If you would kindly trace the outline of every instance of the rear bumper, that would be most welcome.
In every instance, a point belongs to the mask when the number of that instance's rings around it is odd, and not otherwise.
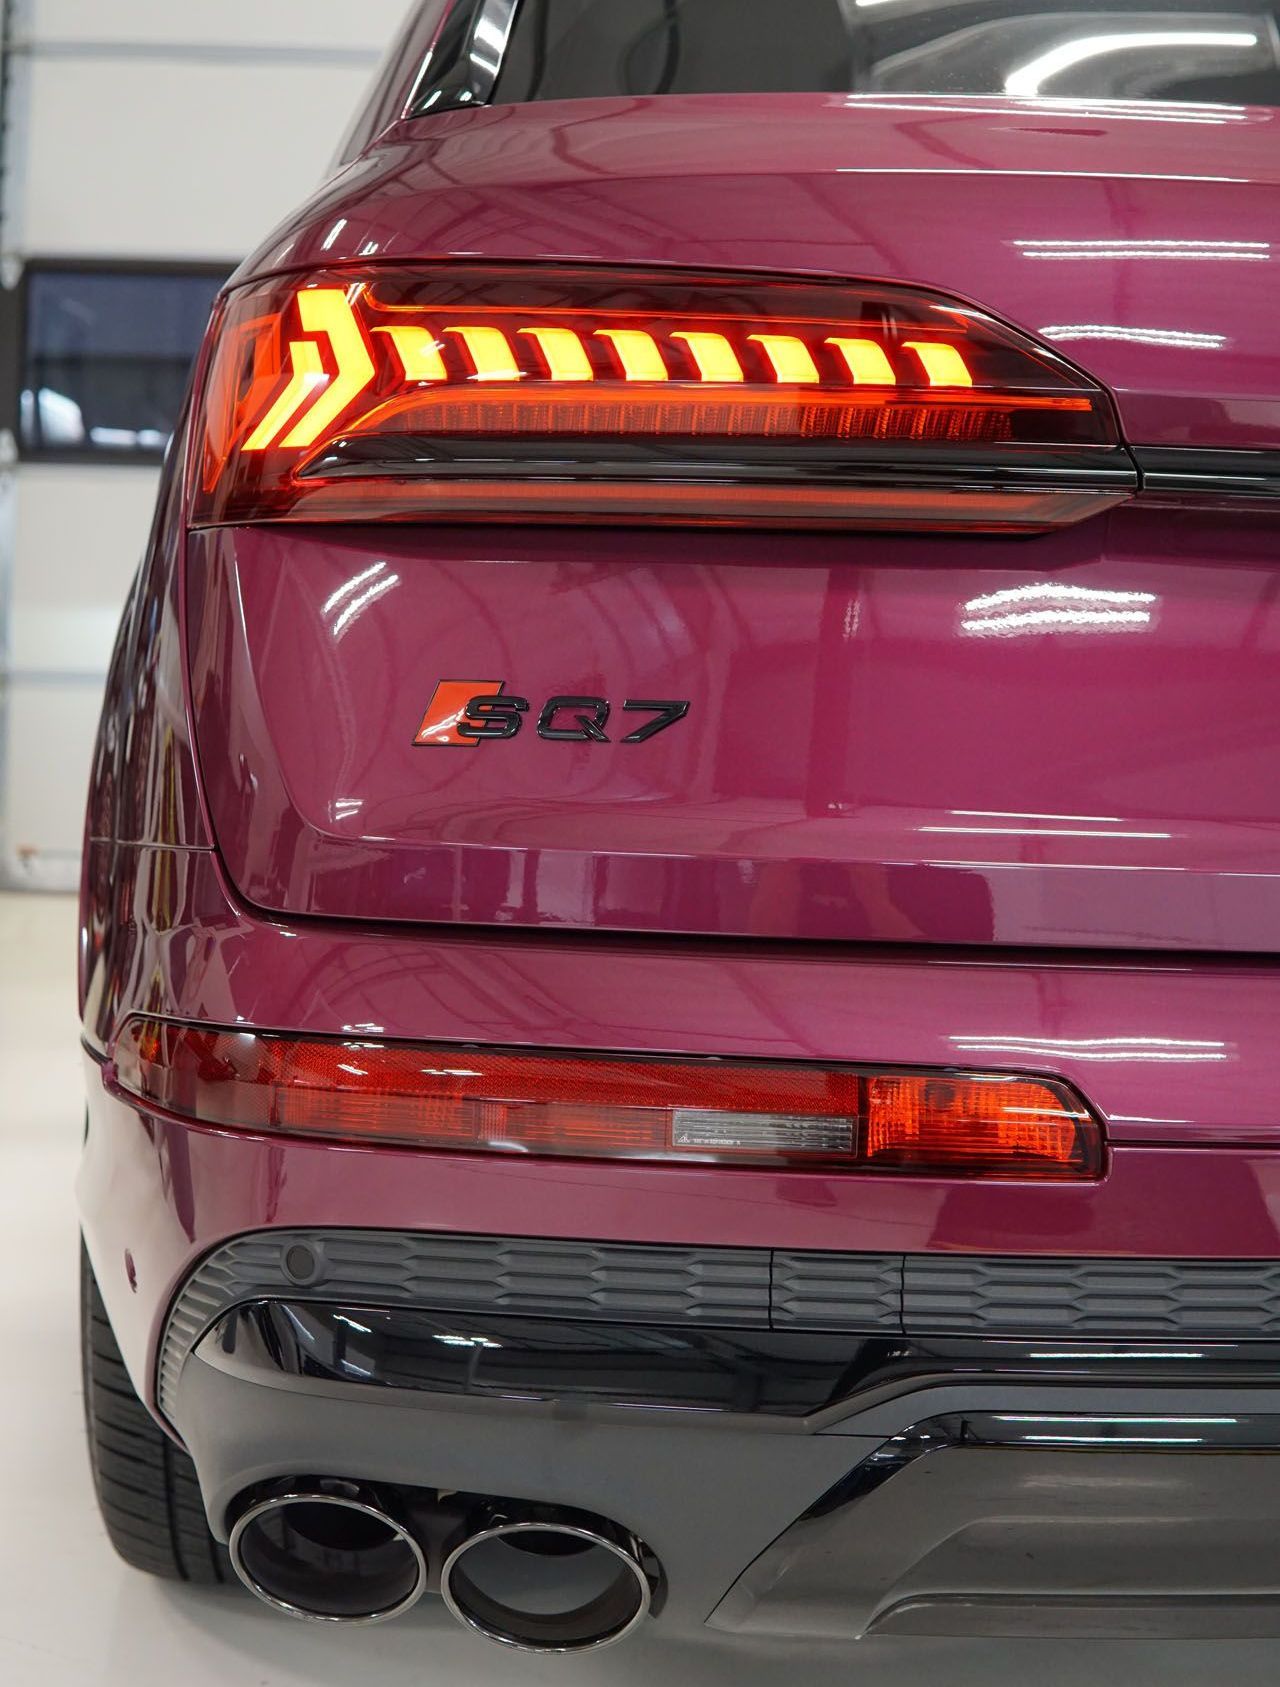
[[[273,1139],[189,1126],[142,1110],[111,1090],[99,1062],[86,1056],[90,1124],[78,1187],[84,1234],[108,1311],[135,1384],[151,1404],[168,1308],[202,1258],[232,1238],[263,1229],[370,1228],[441,1235],[493,1235],[720,1249],[769,1249],[808,1256],[913,1257],[912,1285],[931,1307],[931,1334],[964,1329],[966,1295],[1018,1310],[1041,1298],[1040,1334],[1069,1333],[1074,1321],[1055,1276],[1055,1260],[1077,1262],[1080,1293],[1108,1312],[1112,1266],[1121,1267],[1119,1334],[1186,1335],[1165,1280],[1142,1263],[1178,1259],[1209,1274],[1191,1293],[1202,1298],[1209,1321],[1196,1332],[1205,1338],[1254,1339],[1269,1333],[1280,1315],[1280,1154],[1265,1150],[1116,1148],[1105,1179],[1082,1186],[950,1183],[940,1179],[809,1174],[465,1156]],[[836,1273],[829,1291],[839,1307],[863,1289]],[[996,1315],[987,1334],[1023,1333]],[[973,1277],[966,1261],[988,1261]]]
[[[433,1515],[489,1497],[564,1505],[618,1521],[646,1541],[663,1569],[662,1628],[675,1633],[710,1626],[753,1638],[847,1641],[869,1634],[1280,1637],[1280,1549],[1272,1523],[1280,1489],[1280,1369],[1271,1344],[1094,1339],[999,1340],[973,1335],[933,1340],[786,1327],[786,1293],[753,1307],[738,1293],[739,1327],[707,1325],[725,1313],[697,1294],[698,1266],[683,1250],[592,1249],[590,1261],[554,1244],[292,1232],[245,1238],[210,1257],[180,1295],[169,1328],[163,1399],[197,1462],[212,1524],[224,1536],[240,1495],[274,1479],[321,1472],[397,1490],[429,1542]],[[665,1293],[665,1323],[639,1323],[592,1297],[607,1284],[653,1309]],[[492,1264],[499,1254],[523,1312],[465,1309],[461,1303],[499,1300]],[[732,1261],[707,1266],[723,1293]],[[359,1302],[347,1301],[358,1266],[366,1278]]]
[[[1280,969],[1205,963],[1107,965],[327,927],[273,922],[235,906],[209,853],[121,850],[118,890],[129,914],[90,936],[86,1010],[89,1129],[79,1185],[83,1230],[118,1341],[138,1389],[194,1453],[214,1527],[223,1532],[237,1496],[280,1475],[327,1473],[418,1490],[445,1490],[547,1502],[617,1519],[660,1556],[671,1589],[661,1622],[828,1639],[879,1632],[1280,1634],[1273,1539],[1280,1435],[1280,1106],[1275,1105],[1274,1016],[1280,1011]],[[1050,1069],[1079,1084],[1105,1119],[1111,1148],[1105,1177],[1074,1187],[416,1153],[199,1128],[141,1109],[114,1089],[110,1042],[129,1012],[318,1033],[719,1055]],[[441,1254],[471,1238],[567,1245],[571,1263],[525,1281],[509,1259],[473,1275],[506,1301],[460,1298],[458,1262],[432,1270],[419,1248]],[[326,1374],[315,1351],[279,1336],[339,1313],[385,1334],[392,1373]],[[289,1237],[320,1232],[372,1237],[378,1245],[356,1274],[288,1274]],[[991,1418],[1048,1416],[1071,1420],[1071,1442],[991,1441]],[[175,1361],[166,1341],[172,1315],[194,1283],[210,1292]],[[241,1238],[266,1274],[215,1278]],[[635,1264],[600,1276],[579,1255],[621,1247]],[[1124,1419],[1169,1423],[1168,1445],[1126,1437]],[[319,1257],[350,1265],[329,1233]]]
[[[1088,1216],[1163,1247],[1192,1198],[1219,1216],[1222,1258],[1205,1260],[1030,1254],[1020,1229],[1015,1253],[927,1251],[930,1220],[968,1190],[804,1178],[793,1202],[779,1179],[638,1168],[542,1167],[253,1139],[149,1117],[111,1093],[90,1061],[91,1122],[80,1191],[87,1238],[136,1382],[193,1453],[213,1528],[223,1536],[240,1495],[280,1477],[324,1474],[412,1492],[426,1505],[440,1491],[566,1506],[623,1524],[656,1553],[664,1575],[663,1631],[836,1641],[880,1634],[1280,1637],[1280,1555],[1273,1523],[1280,1490],[1280,1259],[1227,1257],[1232,1208],[1270,1215],[1277,1156],[1204,1150],[1117,1150]],[[1071,1439],[989,1444],[992,1419],[1057,1419],[1028,1433]],[[869,1208],[880,1191],[919,1206],[896,1227]],[[880,1251],[832,1247],[840,1236],[876,1238]],[[525,1238],[492,1236],[495,1212]]]

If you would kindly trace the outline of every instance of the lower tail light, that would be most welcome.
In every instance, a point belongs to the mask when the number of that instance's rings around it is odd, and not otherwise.
[[[196,443],[192,519],[195,525],[287,520],[516,519],[1031,530],[1080,519],[1125,498],[1137,482],[1104,391],[1052,352],[983,313],[933,294],[901,287],[551,266],[495,267],[443,264],[408,273],[379,266],[270,280],[231,292],[217,318]]]
[[[122,1090],[183,1118],[219,1128],[465,1152],[904,1171],[1006,1178],[1093,1179],[1102,1168],[1099,1122],[1078,1095],[1060,1081],[1009,1074],[962,1074],[703,1059],[668,1060],[587,1054],[569,1055],[272,1035],[132,1019],[115,1050],[115,1077]]]

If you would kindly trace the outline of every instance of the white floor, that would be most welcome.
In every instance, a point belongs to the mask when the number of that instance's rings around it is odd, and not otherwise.
[[[458,1631],[435,1607],[383,1628],[338,1632],[289,1622],[239,1594],[199,1592],[152,1582],[115,1561],[96,1516],[83,1449],[76,1330],[76,1220],[71,1190],[82,1124],[74,994],[75,910],[69,898],[0,896],[0,1525],[0,1684],[4,1687],[397,1687],[530,1687],[561,1681],[589,1687],[779,1687],[790,1675],[805,1687],[1013,1687],[1095,1687],[1119,1680],[1132,1687],[1273,1687],[1280,1662],[1280,1645],[1101,1646],[1087,1643],[1008,1643],[996,1650],[951,1643],[873,1644],[797,1657],[793,1652],[749,1653],[716,1644],[677,1647],[652,1637],[566,1663],[507,1654]]]

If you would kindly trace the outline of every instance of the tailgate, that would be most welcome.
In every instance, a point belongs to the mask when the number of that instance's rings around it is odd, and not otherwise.
[[[1036,537],[576,527],[272,524],[199,530],[188,541],[189,633],[198,753],[216,839],[235,885],[254,904],[289,915],[797,939],[1274,951],[1280,949],[1280,644],[1275,502],[1163,509],[1142,500]],[[406,268],[455,257],[506,263],[568,252],[578,264],[737,266],[757,273],[871,277],[955,293],[1063,352],[1110,389],[1137,460],[1195,476],[1209,457],[1280,479],[1280,318],[1275,309],[1278,113],[1007,101],[756,96],[502,106],[403,125],[264,246],[245,276],[359,261],[366,250]],[[493,697],[513,736],[450,742],[449,711],[471,696]],[[667,719],[627,704],[688,705]]]
[[[1242,950],[1280,948],[1280,626],[1272,528],[1208,514],[1170,516],[1133,508],[1036,540],[566,532],[248,529],[193,535],[190,567],[197,736],[217,840],[241,893],[269,910],[336,917],[903,942],[1117,945]],[[531,708],[518,736],[461,747],[414,740],[441,680],[526,698]],[[608,701],[607,741],[539,737],[533,720],[555,696]],[[620,740],[651,715],[621,712],[635,698],[688,701],[686,715],[640,744]],[[570,731],[582,710],[556,715]]]

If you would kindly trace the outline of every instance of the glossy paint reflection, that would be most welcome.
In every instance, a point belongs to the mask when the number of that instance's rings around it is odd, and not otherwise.
[[[121,856],[123,896],[90,977],[96,1014],[86,1033],[104,1054],[129,1013],[308,1033],[564,1049],[607,1050],[1051,1073],[1071,1081],[1101,1114],[1111,1142],[1280,1144],[1269,1058],[1280,983],[1263,963],[1149,958],[1102,966],[1093,961],[821,946],[674,943],[617,936],[377,929],[355,932],[339,923],[294,926],[237,911],[208,853],[143,850]],[[817,1191],[841,1181],[794,1173],[784,1187]],[[1028,1198],[1037,1211],[1057,1210],[1061,1192],[1040,1188]],[[871,1201],[896,1179],[878,1178]]]
[[[1178,67],[1205,77],[1217,70],[1236,75],[1252,64],[1272,69],[1272,56],[1255,30],[1126,27],[1094,30],[1055,41],[1012,69],[1004,77],[1004,90],[1011,95],[1026,98],[1085,92],[1094,96],[1124,92],[1126,75],[1158,82],[1161,72],[1176,74]],[[1127,62],[1116,66],[1106,62],[1121,54]]]
[[[890,1344],[849,1335],[666,1327],[542,1317],[508,1317],[436,1312],[430,1309],[361,1307],[355,1314],[303,1300],[245,1305],[223,1318],[196,1351],[196,1359],[231,1374],[285,1388],[355,1381],[372,1387],[465,1397],[651,1408],[689,1412],[804,1417],[839,1402],[849,1390],[851,1370],[873,1368]]]
[[[1280,345],[1274,308],[1280,192],[1280,112],[1259,106],[1077,99],[1039,100],[878,92],[572,100],[451,112],[398,126],[344,177],[324,189],[248,262],[240,275],[369,256],[412,261],[451,255],[512,260],[568,251],[585,260],[689,264],[916,280],[953,291],[1019,324],[1113,324],[1078,347],[1089,371],[1116,393],[1127,436],[1135,443],[1260,448],[1280,446]],[[761,221],[759,204],[785,205],[785,214]]]
[[[971,1064],[973,1056],[1012,1057],[1020,1063],[1040,1059],[1053,1066],[1067,1058],[1073,1062],[1115,1061],[1125,1063],[1150,1062],[1165,1066],[1188,1062],[1224,1062],[1231,1058],[1227,1042],[1213,1039],[1111,1036],[1079,1039],[1039,1036],[961,1033],[952,1038],[962,1064]]]
[[[137,1010],[217,1024],[532,1046],[849,1061],[1055,1072],[1073,1081],[1101,1112],[1113,1148],[1106,1178],[1071,1187],[689,1167],[615,1166],[337,1146],[193,1128],[140,1111],[112,1093],[112,1068],[86,1056],[90,1125],[79,1194],[99,1279],[136,1376],[147,1378],[161,1310],[192,1263],[219,1242],[259,1226],[359,1226],[815,1250],[1167,1256],[1172,1235],[1183,1258],[1272,1258],[1280,1253],[1280,1135],[1270,1074],[1280,977],[1247,963],[1072,964],[811,947],[665,944],[638,939],[350,928],[313,922],[297,926],[246,914],[228,898],[211,851],[120,847],[113,868],[118,895],[102,946],[88,955],[89,1040],[107,1054],[121,1020]]]
[[[612,532],[606,557],[593,534],[377,531],[270,530],[194,536],[190,554],[193,698],[211,813],[231,876],[249,901],[290,915],[783,938],[1251,950],[1280,946],[1280,694],[1271,652],[1280,630],[1270,588],[1268,526],[1188,513],[1176,525],[1134,509],[1030,544],[975,539],[791,536],[783,565],[772,537]],[[546,698],[560,696],[687,699],[687,715],[649,741],[547,742],[532,724]],[[470,675],[474,689],[534,700],[514,737],[465,749],[413,741],[438,682]]]
[[[1085,262],[1111,261],[1202,262],[1218,263],[1267,262],[1272,259],[1272,242],[1257,240],[1144,239],[1133,239],[1121,236],[1108,239],[1017,239],[1013,244],[1021,256],[1029,260]]]
[[[982,637],[1014,637],[1039,633],[1132,633],[1145,631],[1153,625],[1159,600],[1156,594],[1139,591],[1117,591],[1050,581],[1005,588],[964,602],[958,624],[960,633]]]
[[[1040,336],[1057,344],[1087,343],[1101,341],[1119,341],[1137,345],[1163,346],[1179,350],[1221,350],[1230,343],[1228,336],[1222,333],[1209,334],[1171,328],[1131,327],[1114,324],[1073,323],[1044,325],[1039,331]]]

